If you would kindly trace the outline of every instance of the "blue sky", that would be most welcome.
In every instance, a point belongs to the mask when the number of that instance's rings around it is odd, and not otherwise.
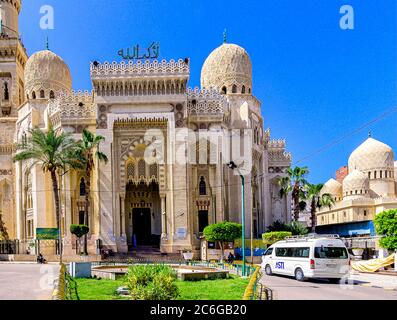
[[[261,100],[265,126],[271,128],[273,138],[286,138],[288,149],[293,155],[294,163],[302,158],[306,159],[298,164],[309,166],[311,173],[308,179],[314,182],[325,182],[341,166],[347,164],[348,156],[367,136],[370,129],[374,137],[390,145],[397,152],[397,113],[392,114],[331,148],[307,158],[315,151],[377,117],[397,104],[397,4],[395,0],[310,0],[212,1],[206,0],[196,1],[120,0],[116,1],[94,0],[30,0],[24,1],[20,21],[20,31],[29,54],[45,48],[45,38],[49,37],[50,49],[64,58],[72,72],[74,89],[91,89],[89,70],[89,61],[120,61],[116,51],[139,43],[144,47],[157,40],[161,45],[161,58],[168,59],[191,57],[191,72],[190,87],[199,86],[201,66],[210,52],[222,43],[224,28],[228,29],[228,42],[239,44],[247,50],[252,60],[254,77],[253,93]],[[339,10],[343,4],[352,5],[355,11],[355,29],[346,31],[339,28],[340,15]],[[55,12],[55,30],[40,30],[40,6],[53,5]]]

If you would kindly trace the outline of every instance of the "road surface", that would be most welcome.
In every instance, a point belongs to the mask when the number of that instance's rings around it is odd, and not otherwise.
[[[50,264],[46,265],[6,263],[0,263],[0,300],[50,300],[52,297],[53,285],[54,279],[58,278],[59,266]]]
[[[276,300],[397,300],[397,281],[396,277],[387,275],[382,277],[369,275],[354,275],[350,277],[346,284],[332,284],[325,280],[309,280],[305,282],[299,282],[292,278],[278,275],[268,276],[264,274],[259,282],[273,290],[273,299]]]

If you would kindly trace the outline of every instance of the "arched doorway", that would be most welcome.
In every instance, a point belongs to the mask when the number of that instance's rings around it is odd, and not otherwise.
[[[142,182],[137,183],[129,182],[126,187],[125,210],[126,208],[126,226],[127,238],[129,250],[132,250],[137,247],[147,246],[158,247],[160,246],[161,231],[161,204],[158,183],[153,181],[149,183]]]

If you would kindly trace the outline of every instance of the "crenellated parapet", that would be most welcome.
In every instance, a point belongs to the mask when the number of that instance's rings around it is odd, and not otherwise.
[[[98,96],[140,96],[173,95],[180,95],[185,94],[187,82],[189,78],[190,70],[188,62],[181,60],[176,61],[171,59],[168,63],[166,60],[158,61],[157,60],[151,61],[147,61],[112,63],[106,62],[102,64],[96,63],[91,64],[90,69],[92,82]]]
[[[190,87],[187,91],[187,97],[188,115],[204,115],[202,116],[210,115],[223,115],[228,109],[228,102],[224,95],[213,89],[202,89],[196,88],[192,89]]]
[[[268,154],[269,164],[269,170],[272,169],[274,170],[278,168],[285,168],[290,166],[292,161],[292,157],[291,153],[287,152],[286,151],[286,143],[285,139],[272,139],[274,140],[269,140],[267,143]]]
[[[171,59],[168,63],[165,59],[161,61],[156,60],[152,61],[147,60],[143,62],[139,61],[135,62],[131,61],[127,62],[127,63],[123,61],[119,63],[115,62],[110,63],[106,62],[102,64],[97,64],[91,63],[90,70],[92,80],[93,79],[104,77],[126,77],[155,76],[161,76],[182,75],[189,76],[190,71],[189,64],[180,59],[176,61]]]
[[[50,100],[48,107],[48,114],[54,126],[64,121],[69,122],[71,121],[76,122],[89,122],[96,121],[96,106],[94,92],[84,91],[73,91],[71,92],[62,92],[58,95],[56,99]]]

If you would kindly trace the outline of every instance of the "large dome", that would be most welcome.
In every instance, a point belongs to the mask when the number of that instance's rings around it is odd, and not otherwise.
[[[362,172],[357,170],[355,170],[349,174],[343,181],[343,192],[344,196],[355,195],[360,195],[367,194],[369,190],[369,180],[367,176]]]
[[[394,166],[394,155],[393,151],[391,147],[379,141],[372,138],[368,138],[365,142],[358,147],[351,155],[349,159],[349,172],[356,170],[365,171],[365,172],[378,169],[386,169],[393,170]]]
[[[25,90],[30,99],[35,97],[42,98],[40,92],[44,92],[46,98],[49,97],[51,90],[54,94],[59,91],[70,91],[72,88],[71,74],[69,69],[64,60],[54,53],[48,50],[40,51],[34,54],[28,59],[25,69]]]
[[[224,43],[210,54],[203,65],[201,75],[201,87],[209,89],[212,88],[216,89],[225,93],[245,93],[250,94],[252,90],[252,64],[248,54],[245,49],[237,45],[233,44]]]

